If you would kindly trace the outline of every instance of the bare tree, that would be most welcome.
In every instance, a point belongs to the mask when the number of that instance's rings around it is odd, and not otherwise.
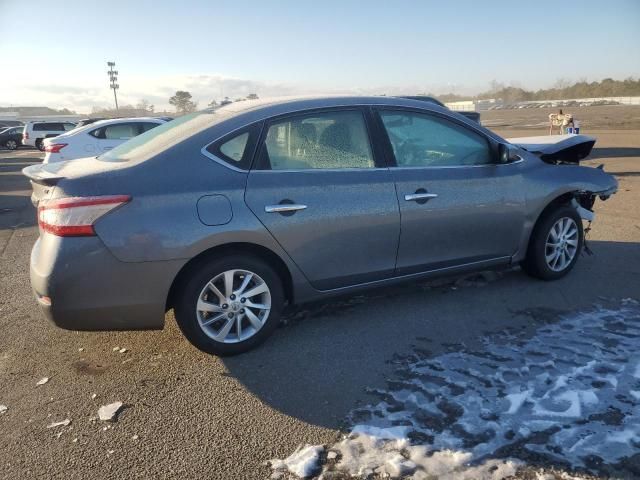
[[[136,108],[144,113],[153,114],[155,109],[155,106],[145,99],[142,99],[136,106]]]

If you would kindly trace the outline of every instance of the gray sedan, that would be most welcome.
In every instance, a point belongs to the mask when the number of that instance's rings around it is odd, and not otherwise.
[[[166,311],[172,307],[182,332],[197,348],[219,355],[237,354],[258,345],[276,328],[284,306],[414,279],[520,264],[529,275],[545,280],[559,279],[573,268],[583,246],[583,219],[592,220],[594,200],[607,198],[617,190],[616,180],[601,169],[582,167],[578,161],[589,153],[595,139],[577,135],[510,142],[457,113],[420,100],[382,97],[336,97],[238,103],[187,115],[149,131],[98,157],[25,168],[33,187],[41,235],[31,255],[31,283],[37,299],[47,316],[62,328],[84,330],[163,328]]]

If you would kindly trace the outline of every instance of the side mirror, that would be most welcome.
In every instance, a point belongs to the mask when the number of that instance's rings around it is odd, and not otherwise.
[[[518,153],[518,149],[516,146],[509,144],[499,144],[499,154],[498,163],[503,164],[513,163],[522,159]]]

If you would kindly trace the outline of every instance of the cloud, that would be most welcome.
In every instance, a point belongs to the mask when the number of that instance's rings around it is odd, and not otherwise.
[[[119,105],[135,104],[144,99],[155,105],[157,111],[172,109],[167,100],[178,90],[185,90],[190,92],[202,108],[214,99],[220,100],[226,96],[233,99],[246,96],[251,93],[257,93],[260,97],[290,95],[304,92],[303,88],[282,84],[274,84],[226,76],[218,74],[200,74],[196,75],[150,76],[121,77],[119,80],[120,88],[117,92]],[[67,108],[81,112],[90,112],[93,106],[108,107],[113,106],[113,92],[109,89],[107,80],[99,84],[78,78],[78,84],[64,83],[40,83],[27,78],[14,78],[10,84],[0,92],[0,105],[42,105],[54,108]]]
[[[450,85],[386,85],[358,88],[359,87],[326,89],[319,85],[300,85],[281,83],[273,83],[233,77],[215,73],[209,74],[203,73],[188,75],[159,75],[130,76],[122,75],[119,80],[120,88],[117,92],[119,105],[134,105],[144,99],[155,105],[157,111],[173,111],[173,107],[168,104],[169,99],[178,90],[185,90],[191,93],[200,108],[204,108],[214,99],[218,101],[225,97],[233,99],[245,97],[253,92],[262,97],[271,97],[306,94],[404,95],[425,92],[446,92],[451,91]],[[47,106],[54,108],[68,108],[79,113],[89,113],[93,107],[113,107],[113,93],[108,87],[108,79],[97,81],[95,77],[85,78],[74,77],[73,82],[68,80],[58,83],[50,82],[46,83],[34,82],[32,77],[19,78],[13,77],[9,85],[0,91],[0,106],[18,105]]]

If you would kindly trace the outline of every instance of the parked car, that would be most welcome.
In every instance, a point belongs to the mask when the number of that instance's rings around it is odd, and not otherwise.
[[[0,120],[0,128],[8,127],[23,126],[25,125],[22,121],[14,120]]]
[[[10,150],[14,150],[22,145],[22,137],[23,127],[19,126],[15,127],[10,127],[3,129],[0,133],[0,145]]]
[[[327,98],[237,103],[184,116],[153,129],[97,157],[79,161],[33,165],[22,170],[33,184],[33,201],[37,204],[40,235],[31,254],[31,282],[37,300],[48,317],[60,327],[77,330],[163,328],[166,309],[173,308],[182,333],[198,348],[219,355],[236,354],[257,346],[277,327],[283,306],[408,280],[520,264],[532,276],[546,280],[560,279],[574,267],[584,242],[582,218],[592,219],[595,198],[606,199],[618,189],[616,179],[602,170],[577,165],[596,141],[580,134],[513,144],[474,122],[429,102],[387,97],[334,97]],[[392,319],[398,329],[403,319]]]
[[[105,119],[105,117],[95,117],[93,118],[87,118],[79,120],[76,124],[76,128],[88,125],[96,122]]]
[[[24,126],[22,143],[25,145],[34,146],[43,152],[44,148],[43,141],[47,138],[54,137],[71,130],[75,128],[75,124],[70,122],[29,122]]]
[[[98,155],[107,151],[141,134],[166,122],[159,119],[142,117],[144,118],[123,118],[97,121],[50,139],[45,139],[43,143],[45,154],[44,163],[50,163]]]

